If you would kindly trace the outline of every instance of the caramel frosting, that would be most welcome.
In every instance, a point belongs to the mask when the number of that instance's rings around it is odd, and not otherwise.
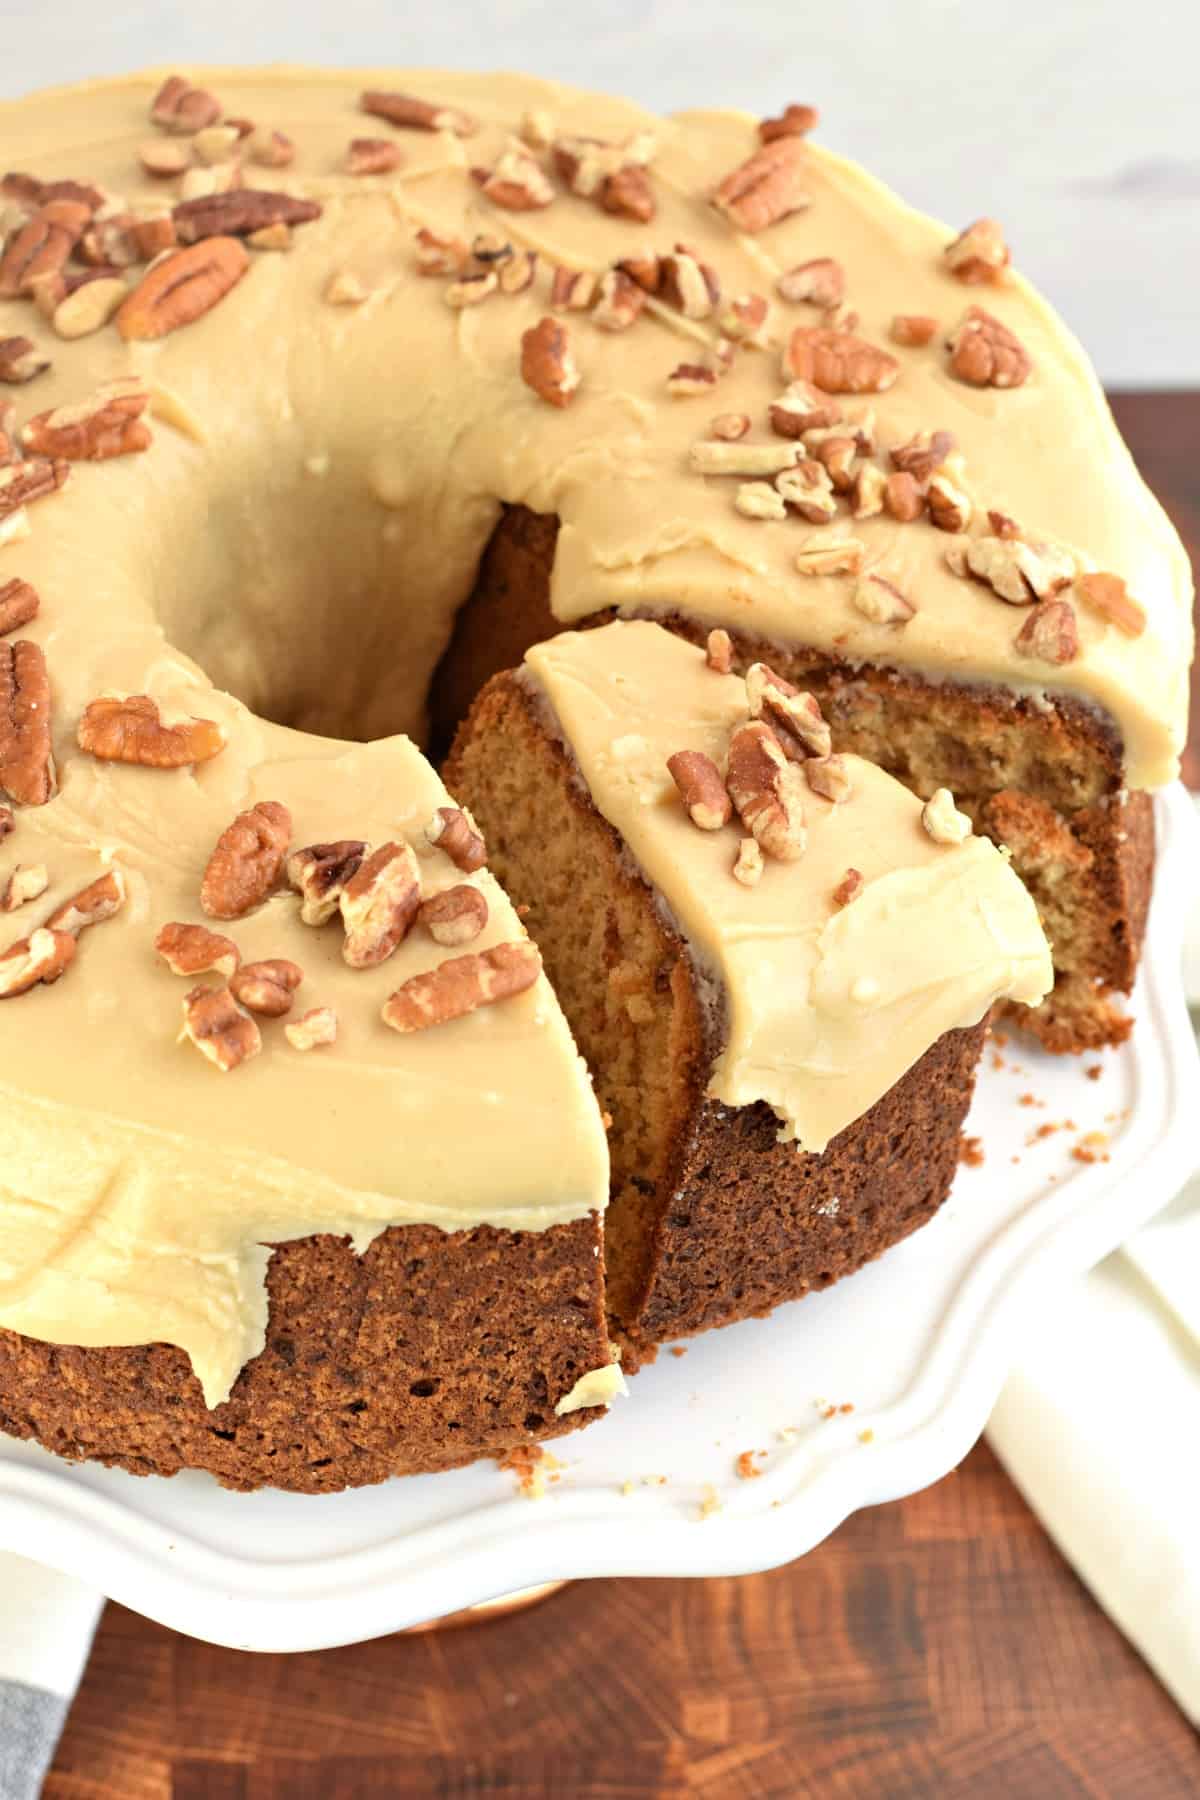
[[[609,821],[683,933],[699,968],[721,993],[720,1048],[708,1084],[711,1097],[734,1108],[765,1100],[781,1118],[781,1139],[818,1153],[890,1088],[946,1030],[974,1025],[1001,998],[1036,1006],[1053,985],[1052,961],[1033,901],[997,846],[971,834],[959,843],[937,842],[922,822],[922,802],[874,764],[847,755],[850,797],[836,804],[810,791],[803,802],[807,847],[796,862],[765,858],[760,880],[748,888],[732,876],[741,833],[736,825],[701,831],[689,819],[665,765],[681,749],[701,751],[722,768],[732,729],[749,717],[745,680],[707,668],[704,653],[649,622],[617,622],[594,632],[563,634],[529,651],[525,668],[549,707],[597,809]],[[834,896],[850,869],[863,877],[857,897],[840,906]]]
[[[848,528],[748,518],[735,509],[736,482],[694,472],[688,455],[716,412],[746,412],[764,444],[783,336],[821,315],[773,296],[777,272],[816,255],[840,259],[863,335],[881,343],[893,312],[928,312],[948,327],[980,290],[959,285],[940,255],[948,234],[837,156],[805,151],[810,208],[752,238],[735,232],[706,196],[758,141],[748,116],[695,112],[660,122],[631,104],[517,76],[211,69],[190,76],[219,95],[223,115],[287,134],[296,150],[288,168],[243,161],[242,182],[320,202],[285,250],[251,249],[249,271],[209,312],[156,341],[126,341],[112,323],[74,340],[58,336],[29,300],[0,300],[0,337],[27,335],[52,366],[11,395],[18,425],[126,376],[150,388],[150,447],[103,462],[74,462],[63,489],[0,521],[0,579],[31,582],[41,610],[20,632],[46,652],[59,791],[44,807],[21,807],[0,866],[45,864],[51,889],[10,921],[13,940],[106,866],[123,872],[130,896],[119,916],[86,932],[64,978],[0,1006],[0,1325],[59,1342],[181,1344],[214,1403],[263,1339],[265,1243],[318,1231],[347,1232],[360,1247],[391,1222],[544,1227],[603,1204],[606,1150],[587,1080],[547,986],[407,1041],[379,1022],[385,994],[441,954],[418,932],[380,970],[344,966],[336,933],[301,926],[294,899],[276,897],[230,928],[245,957],[290,956],[307,975],[296,1005],[332,1004],[341,1020],[337,1045],[301,1056],[270,1023],[256,1060],[222,1077],[176,1036],[183,985],[153,957],[154,932],[169,919],[198,919],[198,880],[217,833],[255,798],[287,803],[297,845],[325,837],[419,838],[441,788],[403,732],[421,737],[427,684],[503,502],[561,517],[551,602],[564,623],[598,611],[678,613],[946,679],[1070,693],[1112,715],[1133,786],[1170,780],[1183,737],[1190,617],[1184,553],[1120,443],[1083,353],[1019,276],[982,292],[987,307],[1019,333],[1036,365],[1019,390],[974,389],[949,377],[943,348],[896,349],[900,379],[872,403],[882,446],[934,427],[954,432],[971,494],[1123,578],[1149,619],[1136,639],[1079,605],[1080,655],[1053,669],[1013,649],[1021,612],[947,568],[945,533],[879,516],[852,523],[870,567],[910,590],[920,609],[902,629],[863,616],[846,576],[800,576],[796,549]],[[703,881],[694,903],[661,883],[698,946],[747,919],[730,961],[731,1034],[718,1085],[734,1101],[769,1088],[790,1128],[813,1148],[883,1089],[915,1045],[981,1011],[993,993],[1041,991],[1041,951],[1001,863],[982,843],[949,853],[922,844],[892,783],[858,769],[859,801],[813,832],[805,894],[828,832],[847,839],[872,883],[870,904],[832,922],[812,900],[814,937],[791,977],[814,1035],[794,1044],[777,1006],[747,1007],[773,897],[799,879],[772,867],[753,897]],[[761,291],[774,301],[769,348],[743,348],[711,397],[673,398],[666,376],[713,348],[718,328],[651,300],[632,330],[606,333],[584,313],[563,313],[582,380],[568,406],[550,406],[521,380],[520,337],[547,310],[551,265],[598,271],[648,245],[667,251],[683,241],[716,268],[727,296]],[[161,72],[46,92],[0,107],[0,167],[101,185],[140,218],[163,212],[183,195],[138,160]],[[651,132],[657,219],[641,228],[561,189],[542,211],[506,212],[489,202],[469,171],[494,168],[527,114],[551,129],[618,142]],[[227,742],[212,762],[167,772],[94,761],[75,746],[83,709],[106,693],[153,695],[167,715],[215,720]],[[419,227],[460,237],[497,231],[541,258],[533,288],[458,309],[413,263]],[[478,132],[399,130],[358,110],[361,88],[400,89],[475,115]],[[345,172],[349,139],[393,136],[403,160],[384,176]],[[878,950],[880,994],[866,1003],[848,990],[862,931]],[[713,677],[699,712],[672,720],[672,750],[734,691]],[[520,935],[508,904],[482,874],[492,914],[483,945]],[[572,640],[572,694],[589,691],[588,658],[614,654]],[[890,967],[895,912],[925,924]],[[938,980],[945,917],[961,918],[962,942]],[[854,827],[885,815],[912,855]],[[433,886],[453,875],[440,852],[422,860]],[[680,841],[699,880],[711,845]],[[867,1038],[895,1014],[885,1062]],[[25,216],[13,200],[2,222],[11,236]],[[660,645],[640,631],[602,641]]]

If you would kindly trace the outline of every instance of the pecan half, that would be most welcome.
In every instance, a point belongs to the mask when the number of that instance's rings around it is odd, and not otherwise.
[[[32,340],[19,335],[0,338],[0,382],[9,385],[21,385],[33,379],[51,367],[50,359],[37,352]]]
[[[310,845],[295,852],[287,860],[287,879],[301,895],[300,917],[303,923],[313,926],[323,926],[338,910],[343,889],[358,871],[368,848],[363,840],[341,840]]]
[[[1014,641],[1018,653],[1043,662],[1060,665],[1073,661],[1078,655],[1080,649],[1075,611],[1068,601],[1051,599],[1039,602],[1030,609]]]
[[[172,769],[207,762],[224,748],[225,736],[216,721],[194,718],[172,726],[163,725],[157,702],[147,695],[105,696],[88,703],[76,730],[79,748],[101,760],[129,763],[159,769]]]
[[[732,671],[732,641],[728,632],[721,628],[715,628],[709,631],[706,641],[705,658],[707,667],[715,672],[726,674]]]
[[[430,971],[409,978],[387,1001],[381,1014],[385,1023],[399,1032],[408,1033],[443,1024],[525,991],[537,981],[541,971],[541,958],[535,946],[527,940],[499,944],[481,953],[470,953],[446,960]]]
[[[893,342],[906,347],[923,347],[931,341],[939,327],[936,317],[928,315],[898,314],[893,316],[888,332]]]
[[[0,585],[0,637],[7,635],[28,623],[37,615],[40,603],[38,594],[31,584],[19,578],[13,578]]]
[[[195,87],[184,78],[176,75],[168,77],[151,102],[150,115],[153,122],[172,134],[191,135],[217,122],[221,118],[222,109],[219,100],[210,92]]]
[[[779,275],[776,285],[780,297],[789,302],[809,302],[823,309],[839,306],[845,296],[846,278],[842,265],[835,259],[826,257],[808,260]]]
[[[793,133],[770,140],[724,179],[712,194],[712,204],[740,231],[755,234],[812,204],[803,184],[803,145]]]
[[[1032,361],[1018,337],[1005,325],[981,308],[974,306],[969,309],[948,340],[951,370],[961,380],[971,385],[1008,389],[1022,385],[1032,371]]]
[[[223,1072],[228,1072],[259,1053],[263,1044],[257,1023],[237,1002],[228,987],[212,988],[198,986],[190,991],[183,1001],[184,1021],[181,1038],[194,1044],[203,1056]]]
[[[161,928],[155,937],[155,949],[175,975],[191,977],[210,972],[221,974],[228,982],[240,964],[240,952],[232,939],[200,925],[180,922],[170,922]]]
[[[206,314],[242,278],[250,264],[250,254],[236,237],[215,237],[164,256],[147,273],[116,314],[117,329],[125,340],[151,340],[160,338]]]
[[[269,897],[285,861],[291,830],[291,817],[287,808],[279,803],[264,800],[238,815],[220,836],[206,866],[200,892],[201,907],[209,916],[225,919],[239,918]]]
[[[303,971],[295,962],[279,957],[241,965],[229,978],[229,988],[235,1000],[251,1012],[271,1017],[281,1017],[291,1009],[294,991],[303,982]]]
[[[975,221],[946,246],[943,253],[946,264],[959,280],[971,284],[1000,282],[1010,261],[1010,252],[1004,238],[1003,229],[996,220],[985,217]]]
[[[956,845],[965,841],[972,833],[972,823],[968,816],[957,810],[951,790],[941,786],[922,807],[921,821],[928,834],[935,842],[945,845]]]
[[[889,390],[899,376],[900,364],[889,353],[850,332],[820,327],[798,327],[791,334],[784,353],[784,372],[791,378],[810,382],[825,393],[877,393]]]
[[[816,128],[819,121],[818,109],[810,105],[790,102],[779,116],[761,119],[758,129],[760,140],[765,144],[784,137],[803,137]]]
[[[50,881],[45,865],[22,865],[18,863],[0,889],[0,911],[11,913],[45,893]]]
[[[469,812],[453,806],[439,807],[424,830],[428,844],[445,852],[459,869],[472,874],[485,865],[487,855],[485,841]]]
[[[742,838],[732,869],[732,874],[742,885],[750,887],[758,885],[764,869],[764,861],[761,847],[754,837]]]
[[[522,335],[520,371],[522,379],[541,400],[560,408],[569,405],[580,385],[581,377],[573,355],[568,330],[561,322],[546,316]]]
[[[0,999],[11,998],[23,993],[40,983],[50,984],[58,979],[74,959],[76,952],[75,939],[68,934],[40,927],[0,955]]]
[[[810,693],[799,690],[764,663],[751,664],[746,675],[746,694],[751,719],[764,719],[773,730],[789,761],[801,762],[808,757],[828,757],[832,749],[831,733],[816,699]]]
[[[852,785],[848,766],[843,756],[835,753],[827,756],[810,758],[802,765],[808,785],[813,792],[834,804],[842,804],[851,797]]]
[[[1124,580],[1114,574],[1096,571],[1079,575],[1076,584],[1077,590],[1091,608],[1129,637],[1139,637],[1146,628],[1147,616],[1143,607],[1129,594]],[[4,590],[0,588],[0,632],[3,631],[3,602]]]
[[[279,192],[254,189],[236,189],[181,201],[172,211],[179,242],[189,246],[206,239],[242,236],[276,223],[284,223],[292,227],[320,218],[323,209],[320,203]]]
[[[403,159],[399,145],[391,140],[361,137],[352,139],[348,145],[343,164],[346,173],[355,176],[364,176],[390,173],[400,166]]]
[[[732,817],[732,802],[716,765],[704,752],[683,750],[668,757],[667,766],[692,823],[702,830],[713,831],[721,829]]]
[[[125,377],[104,385],[88,401],[43,412],[32,417],[21,432],[22,440],[28,450],[37,455],[75,460],[103,460],[148,449],[152,436],[141,418],[149,401],[149,390],[139,377]]]
[[[488,906],[484,894],[473,885],[464,883],[445,889],[421,903],[418,918],[437,943],[445,947],[454,947],[473,941],[482,931],[488,921]]]
[[[124,875],[119,868],[113,867],[61,904],[47,920],[47,928],[77,937],[87,927],[104,922],[122,909],[127,897],[127,887]]]
[[[592,315],[593,323],[602,329],[615,332],[627,329],[635,323],[642,311],[645,303],[645,292],[618,267],[610,270],[602,277]]]
[[[56,779],[51,747],[51,702],[45,659],[41,647],[25,639],[14,643],[0,642],[0,788],[19,804],[38,806],[46,804],[55,792]]]
[[[1074,555],[1064,546],[1040,540],[998,535],[971,539],[948,548],[946,560],[956,573],[969,575],[988,585],[998,597],[1012,604],[1027,605],[1033,599],[1047,599],[1075,580],[1077,565]]]
[[[859,580],[854,591],[853,603],[857,611],[876,624],[903,626],[916,615],[917,608],[894,583],[877,573],[868,573]]]
[[[550,205],[555,197],[555,190],[538,163],[522,148],[510,147],[501,156],[493,168],[473,167],[470,174],[487,199],[504,210],[521,211],[539,210]]]
[[[445,130],[459,137],[472,136],[478,129],[478,122],[469,114],[459,109],[398,92],[367,90],[360,95],[360,109],[373,116],[380,117],[399,127],[432,131]]]
[[[766,853],[784,861],[798,860],[806,847],[802,794],[803,784],[799,769],[789,761],[774,732],[763,721],[752,721],[735,730],[730,741],[726,786],[744,825]]]
[[[350,967],[360,969],[374,967],[388,959],[410,930],[420,906],[420,871],[415,854],[406,842],[388,842],[369,854],[340,892],[339,905],[345,927],[343,958]]]
[[[332,1044],[336,1041],[338,1024],[336,1011],[328,1006],[310,1008],[298,1019],[284,1026],[285,1035],[294,1048],[304,1052]]]

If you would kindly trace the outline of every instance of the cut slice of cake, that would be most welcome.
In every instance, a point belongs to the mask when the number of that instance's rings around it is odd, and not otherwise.
[[[445,775],[487,834],[494,869],[520,905],[611,1121],[612,1198],[605,1225],[609,1304],[630,1359],[664,1339],[760,1313],[847,1274],[929,1219],[948,1193],[990,1008],[1003,999],[1034,1007],[1053,985],[1049,952],[1032,899],[991,841],[974,835],[947,793],[926,805],[871,763],[829,753],[828,730],[816,705],[758,664],[747,679],[723,672],[724,634],[706,652],[648,622],[619,622],[590,632],[564,634],[530,651],[522,670],[493,679],[459,732]]]

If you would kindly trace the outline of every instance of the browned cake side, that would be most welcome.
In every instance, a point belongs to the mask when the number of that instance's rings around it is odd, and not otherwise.
[[[209,1413],[184,1352],[166,1345],[86,1349],[46,1344],[0,1329],[0,1434],[34,1439],[69,1460],[96,1460],[138,1474],[173,1475],[185,1467],[209,1470],[226,1487],[247,1491],[265,1485],[307,1493],[327,1493],[404,1474],[441,1470],[563,1434],[598,1417],[594,1408],[556,1419],[553,1406],[582,1373],[607,1363],[598,1219],[594,1216],[539,1232],[517,1233],[486,1226],[451,1235],[424,1224],[389,1229],[359,1258],[345,1240],[322,1235],[277,1247],[268,1272],[270,1315],[265,1349],[241,1372],[228,1402]]]
[[[456,739],[446,781],[473,810],[488,837],[491,865],[515,899],[530,906],[527,922],[612,1122],[613,1194],[605,1225],[609,1300],[617,1329],[630,1351],[627,1367],[655,1343],[763,1313],[855,1270],[931,1217],[949,1190],[986,1026],[947,1034],[865,1115],[841,1133],[822,1156],[805,1156],[778,1140],[778,1120],[766,1104],[732,1110],[705,1097],[716,1042],[699,1000],[686,943],[661,917],[650,888],[633,869],[617,834],[595,810],[561,744],[550,735],[529,692],[509,673],[491,681]]]
[[[1123,1041],[1131,1022],[1112,996],[1132,991],[1153,877],[1153,820],[1150,796],[1123,790],[1120,744],[1111,725],[1095,711],[1064,695],[1044,707],[998,689],[937,684],[884,668],[852,668],[804,647],[785,647],[734,633],[736,669],[761,659],[817,695],[833,730],[835,748],[873,760],[923,797],[946,785],[980,830],[1012,850],[1014,866],[1038,902],[1055,956],[1056,988],[1039,1009],[1008,1009],[1052,1051],[1083,1051]],[[549,610],[548,590],[558,522],[514,506],[507,510],[481,563],[476,589],[464,607],[433,690],[435,728],[444,743],[482,682],[561,628]],[[659,621],[698,643],[706,629],[680,616]],[[606,623],[608,613],[585,623]]]

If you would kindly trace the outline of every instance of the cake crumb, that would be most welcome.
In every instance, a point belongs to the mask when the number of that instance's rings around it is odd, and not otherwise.
[[[547,1480],[556,1481],[561,1478],[559,1473],[564,1465],[541,1445],[516,1445],[498,1464],[499,1469],[516,1475],[519,1491],[527,1499],[538,1500],[545,1496]]]
[[[992,1067],[997,1070],[1003,1070],[1008,1066],[1004,1058],[998,1052],[994,1052],[992,1058]]]
[[[1044,1108],[1046,1102],[1039,1099],[1032,1093],[1027,1092],[1019,1096],[1018,1103],[1021,1107],[1038,1108]]]
[[[1081,1163],[1091,1164],[1110,1161],[1107,1149],[1109,1141],[1108,1135],[1102,1131],[1092,1131],[1087,1133],[1073,1146],[1072,1156]]]
[[[847,1414],[852,1413],[855,1409],[853,1403],[841,1403],[838,1408],[838,1412],[842,1414]]]
[[[1008,1034],[1002,1031],[997,1030],[992,1033],[992,1039],[993,1043],[1002,1048],[1008,1045],[1009,1039]]]
[[[699,1509],[699,1517],[703,1520],[712,1516],[724,1509],[713,1484],[706,1484],[702,1492],[702,1497]]]
[[[1086,1077],[1092,1081],[1096,1081],[1100,1079],[1103,1073],[1103,1066],[1099,1064],[1087,1066],[1085,1072]]]
[[[744,1451],[737,1458],[735,1462],[735,1471],[738,1478],[744,1480],[754,1479],[761,1476],[762,1470],[755,1465],[754,1458],[767,1456],[768,1452],[761,1449]]]
[[[680,1358],[684,1357],[687,1353],[687,1347],[677,1345],[670,1348],[670,1353],[673,1357]]]
[[[870,1428],[866,1428],[858,1433],[858,1441],[862,1444],[866,1445],[874,1442],[874,1431]]]
[[[631,1480],[627,1480],[621,1484],[620,1491],[623,1497],[628,1497],[634,1493],[635,1489],[635,1483]]]
[[[668,1479],[665,1475],[659,1474],[652,1474],[641,1477],[644,1485],[653,1487],[665,1485]]]
[[[962,1164],[969,1167],[981,1167],[985,1161],[985,1155],[982,1138],[978,1136],[969,1136],[963,1135],[960,1139],[959,1156],[958,1161]]]

